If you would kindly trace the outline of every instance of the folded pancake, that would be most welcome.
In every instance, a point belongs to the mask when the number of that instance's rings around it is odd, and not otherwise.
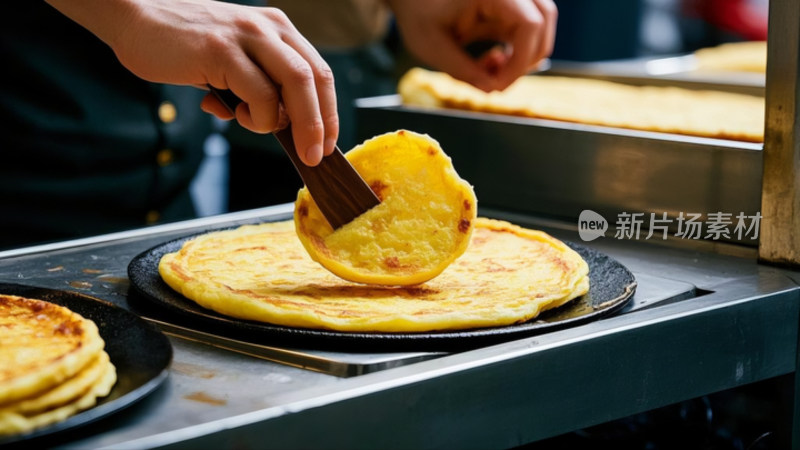
[[[762,97],[707,90],[695,90],[673,87],[637,86],[603,80],[541,75],[523,76],[503,91],[487,93],[442,73],[414,67],[401,78],[398,89],[405,105],[449,108],[640,130],[763,143],[764,132],[765,103]]]
[[[588,266],[579,254],[560,241],[542,232],[523,228],[506,222],[477,217],[469,248],[436,278],[419,285],[403,287],[372,286],[350,283],[334,275],[312,260],[298,240],[292,221],[247,225],[235,229],[208,233],[187,241],[179,251],[163,255],[159,265],[159,272],[166,283],[178,292],[202,306],[227,316],[293,327],[335,330],[345,332],[422,332],[440,330],[458,330],[507,325],[524,322],[538,316],[542,311],[560,306],[586,293],[589,287]]]
[[[94,322],[81,316],[65,307],[39,300],[0,294],[0,435],[29,432],[37,428],[63,420],[80,411],[94,405],[99,397],[107,395],[116,380],[116,370],[104,348],[105,344]]]
[[[313,259],[341,278],[359,283],[389,285],[415,285],[434,278],[464,252],[469,242],[477,209],[477,200],[471,185],[458,176],[450,159],[435,140],[426,135],[401,130],[375,137],[347,152],[346,157],[380,199],[381,203],[335,231],[329,225],[306,188],[300,189],[295,205],[295,225],[300,241]]]

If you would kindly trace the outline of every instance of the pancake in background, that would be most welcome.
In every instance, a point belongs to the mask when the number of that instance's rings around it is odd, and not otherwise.
[[[415,285],[434,278],[466,250],[472,231],[477,208],[477,199],[470,185],[458,176],[449,157],[444,153],[437,141],[426,135],[402,130],[374,137],[346,153],[346,157],[380,199],[381,203],[338,229],[333,230],[316,205],[306,187],[300,190],[296,201],[294,218],[298,236],[311,257],[333,273],[346,280],[368,284],[395,285]]]
[[[637,86],[601,80],[541,75],[523,76],[503,91],[487,93],[442,73],[414,67],[401,78],[398,89],[405,104],[418,106],[450,108],[631,129],[754,142],[763,142],[765,109],[764,99],[760,97],[709,90],[693,90],[674,87]]]
[[[63,419],[94,404],[98,395],[106,395],[116,379],[116,372],[104,350],[105,344],[93,322],[64,307],[44,301],[0,294],[0,435],[25,432]]]
[[[382,287],[349,283],[327,271],[309,257],[297,238],[293,223],[289,221],[243,226],[236,229],[209,233],[187,241],[180,251],[164,255],[159,263],[159,272],[166,283],[178,292],[202,306],[227,316],[293,327],[335,330],[345,332],[424,332],[440,330],[459,330],[516,324],[533,319],[543,311],[560,306],[586,293],[589,287],[588,266],[578,254],[560,241],[542,232],[522,228],[506,222],[477,217],[470,245],[466,252],[437,277],[420,285],[405,287]]]
[[[758,73],[766,73],[767,51],[767,41],[747,41],[745,42],[736,42],[726,43],[713,47],[703,48],[694,52],[694,56],[698,70],[725,71],[753,72]]]

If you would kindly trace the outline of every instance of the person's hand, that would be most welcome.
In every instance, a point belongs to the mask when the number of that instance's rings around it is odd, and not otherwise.
[[[315,165],[326,155],[331,153],[338,137],[339,127],[333,76],[329,67],[314,48],[296,29],[282,12],[273,8],[257,8],[210,0],[47,0],[51,5],[95,34],[113,49],[121,63],[136,75],[148,81],[182,85],[207,86],[230,90],[243,101],[235,110],[235,118],[244,127],[259,133],[268,133],[279,129],[291,120],[294,140],[300,157],[307,165]],[[223,119],[232,119],[231,113],[210,93],[203,99],[202,109]]]
[[[555,37],[557,10],[552,0],[390,0],[403,40],[410,51],[424,63],[486,91],[502,90],[518,78],[536,67],[538,63],[552,53]],[[487,41],[503,42],[504,46],[495,48],[475,61],[464,49],[470,42]]]

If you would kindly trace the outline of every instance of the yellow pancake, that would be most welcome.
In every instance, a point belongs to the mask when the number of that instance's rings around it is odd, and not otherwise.
[[[477,209],[477,199],[470,185],[458,176],[450,159],[435,140],[426,135],[402,130],[373,137],[348,152],[346,157],[380,199],[381,203],[342,227],[334,231],[319,210],[306,188],[300,189],[295,205],[295,223],[298,236],[311,257],[333,273],[346,280],[369,284],[394,285],[412,285],[422,283],[436,276],[464,252],[469,242]]]
[[[42,392],[34,396],[24,398],[15,402],[7,403],[0,406],[0,418],[5,414],[12,413],[24,415],[29,415],[69,403],[82,396],[96,383],[100,380],[110,364],[110,360],[106,351],[101,351],[99,355],[91,361],[79,372],[51,389]]]
[[[0,406],[40,393],[51,388],[76,374],[103,351],[104,343],[95,324],[64,307],[43,301],[0,294],[0,372]]]
[[[354,332],[421,332],[439,330],[456,330],[507,325],[530,320],[545,310],[559,306],[587,292],[589,284],[587,263],[577,253],[560,241],[542,232],[519,227],[506,222],[477,217],[469,248],[437,277],[425,283],[409,287],[370,286],[350,283],[334,275],[312,260],[299,242],[292,221],[243,226],[236,229],[209,233],[187,241],[180,251],[164,255],[159,263],[159,272],[166,283],[178,292],[202,306],[228,316],[286,326]]]
[[[717,46],[699,49],[693,53],[699,70],[724,71],[745,72],[766,73],[767,51],[767,41],[747,41],[745,42],[734,42],[721,44]]]
[[[117,379],[116,368],[105,358],[105,363],[100,365],[101,370],[97,379],[73,399],[66,403],[55,405],[47,409],[35,412],[26,412],[16,411],[11,408],[0,409],[0,435],[24,433],[64,420],[83,410],[90,408],[97,403],[97,399],[108,395]]]
[[[502,92],[487,93],[444,73],[415,68],[405,74],[400,81],[398,89],[405,104],[427,107],[441,107],[623,128],[755,142],[764,142],[765,103],[762,97],[707,90],[693,90],[674,87],[636,86],[602,80],[540,75],[523,76]]]

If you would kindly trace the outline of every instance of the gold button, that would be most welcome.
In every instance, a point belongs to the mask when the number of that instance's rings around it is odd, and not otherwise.
[[[158,115],[160,120],[164,123],[172,123],[176,118],[177,113],[175,105],[169,101],[165,101],[160,104],[158,110]]]
[[[145,222],[149,225],[155,224],[160,218],[160,214],[158,211],[154,210],[149,210],[151,211],[148,211],[145,217]]]
[[[169,149],[163,149],[158,152],[156,156],[156,160],[159,166],[166,166],[170,164],[174,161],[174,152]]]

